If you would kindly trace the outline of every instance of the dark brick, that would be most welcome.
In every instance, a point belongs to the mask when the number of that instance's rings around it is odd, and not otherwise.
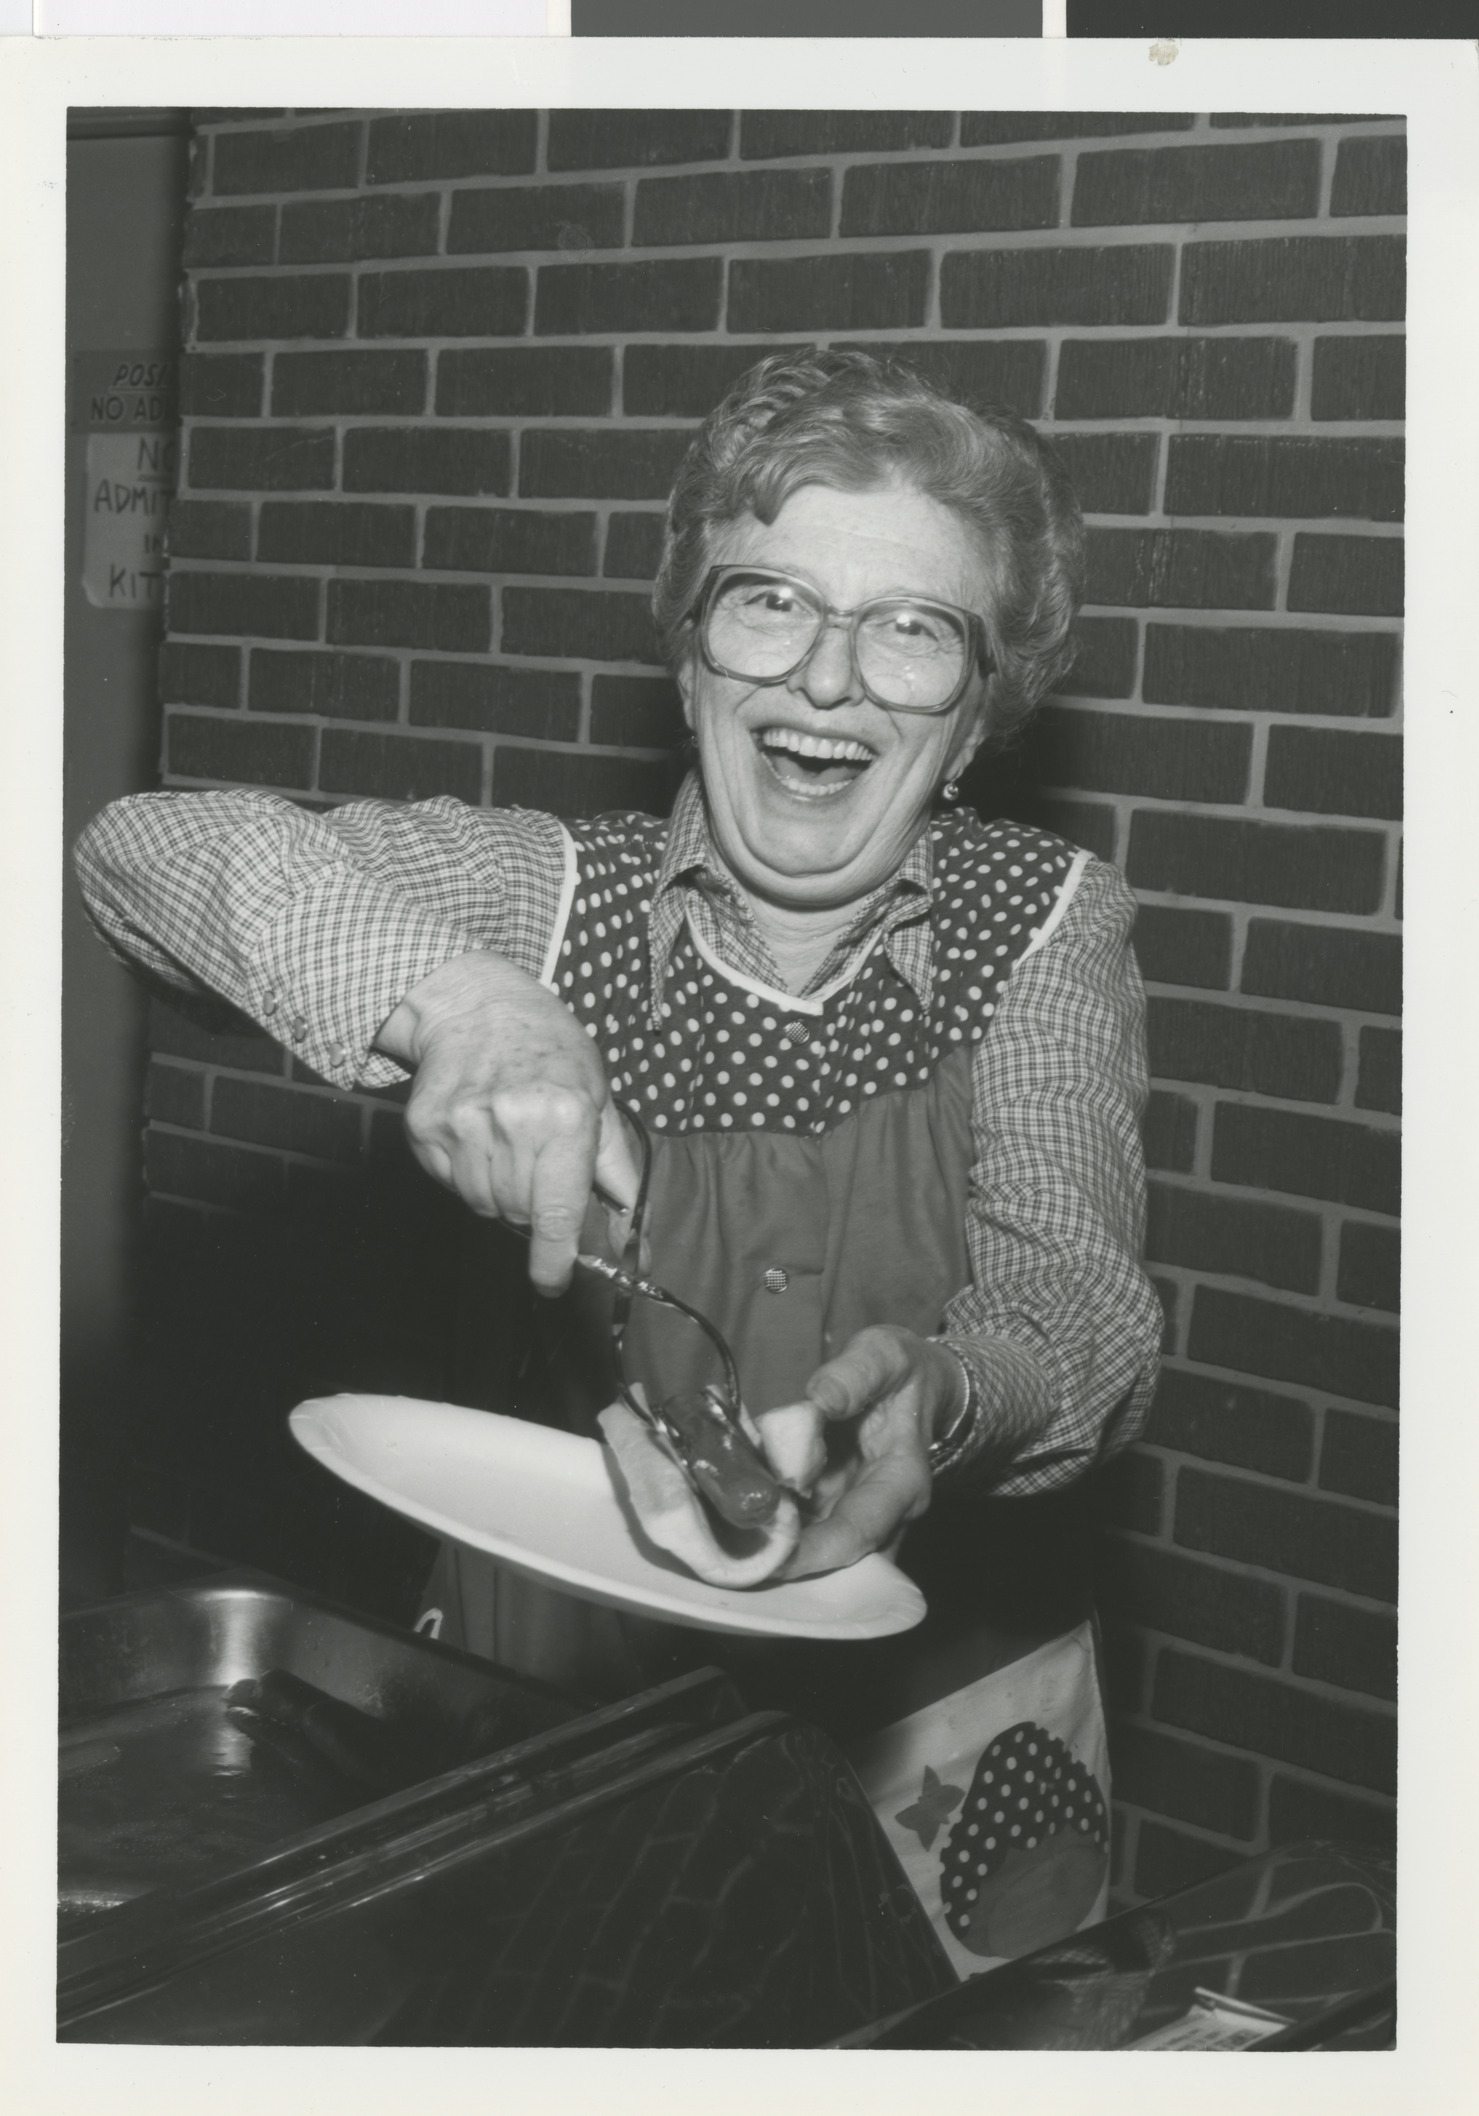
[[[277,208],[266,204],[214,209],[197,206],[187,215],[182,263],[189,269],[266,264],[273,262],[276,236]]]
[[[940,295],[941,323],[947,328],[990,330],[1016,326],[1159,324],[1167,321],[1174,257],[1171,245],[1033,248],[949,253],[942,262]]]
[[[360,337],[473,337],[516,336],[524,332],[528,311],[528,273],[521,267],[491,266],[461,266],[437,269],[419,268],[361,274],[358,287],[357,328]]]
[[[1188,1174],[1194,1164],[1198,1114],[1197,1105],[1189,1098],[1161,1090],[1151,1091],[1142,1125],[1142,1135],[1147,1166]]]
[[[1058,688],[1067,695],[1126,699],[1133,691],[1138,658],[1138,627],[1132,618],[1078,617],[1073,631],[1077,654],[1069,674]]]
[[[365,176],[370,184],[412,183],[451,177],[531,173],[535,165],[538,114],[533,110],[441,110],[409,116],[382,116],[371,120]]]
[[[1399,321],[1405,310],[1405,241],[1398,236],[1328,238],[1307,236],[1244,241],[1189,243],[1183,253],[1179,322],[1190,325],[1290,321]]]
[[[351,188],[358,182],[361,141],[361,122],[355,120],[316,125],[217,133],[212,164],[212,188],[219,195]]]
[[[145,1133],[145,1173],[148,1190],[155,1195],[182,1197],[237,1210],[253,1211],[278,1205],[282,1196],[283,1164],[275,1155],[151,1129]]]
[[[211,418],[255,417],[263,411],[265,359],[262,353],[216,354],[185,352],[180,361],[179,405],[182,416]]]
[[[555,415],[602,415],[612,410],[614,358],[611,348],[580,347],[454,348],[441,351],[437,361],[436,410],[439,416],[541,417]]]
[[[1147,626],[1143,694],[1146,701],[1225,710],[1382,718],[1393,714],[1399,661],[1394,633],[1283,630],[1259,627],[1198,627],[1151,623]]]
[[[899,152],[923,148],[948,148],[954,131],[954,115],[946,111],[909,112],[905,111],[789,110],[779,109],[741,113],[740,158],[751,160],[797,156],[851,154],[861,152]]]
[[[258,559],[291,563],[370,567],[407,567],[415,563],[415,515],[412,507],[360,502],[318,501],[294,502],[268,501],[262,506],[258,528]]]
[[[1373,732],[1349,733],[1299,727],[1274,727],[1270,732],[1264,787],[1265,805],[1309,812],[1397,819],[1402,813],[1402,738]]]
[[[306,726],[285,726],[177,712],[166,715],[165,770],[169,777],[305,788],[312,783],[314,729]]]
[[[170,575],[168,586],[168,621],[171,632],[311,639],[318,635],[321,584],[313,579],[255,573],[227,573],[194,572],[176,568]]]
[[[1396,1818],[1392,1805],[1352,1798],[1275,1772],[1270,1782],[1268,1831],[1270,1844],[1276,1846],[1311,1839],[1328,1839],[1355,1842],[1389,1854],[1396,1850]]]
[[[438,249],[440,198],[431,192],[406,196],[388,195],[339,200],[290,203],[283,207],[278,259],[284,263],[327,263],[365,259],[435,255]]]
[[[1395,1404],[1397,1391],[1397,1332],[1384,1326],[1319,1315],[1253,1297],[1202,1286],[1196,1290],[1187,1355],[1195,1361],[1318,1389],[1364,1402]]]
[[[1265,533],[1245,534],[1200,530],[1090,528],[1087,540],[1087,601],[1092,604],[1220,609],[1268,609],[1274,607],[1275,538]]]
[[[359,1155],[362,1112],[356,1104],[340,1098],[290,1087],[224,1077],[217,1080],[212,1094],[211,1123],[213,1132],[242,1141],[330,1159],[355,1160]]]
[[[1404,135],[1381,135],[1363,138],[1346,138],[1339,143],[1329,209],[1331,217],[1401,215],[1407,211],[1407,143]]]
[[[886,329],[924,324],[931,262],[926,251],[836,253],[771,260],[736,259],[730,264],[727,324],[731,332]]]
[[[277,713],[302,713],[331,718],[370,721],[395,720],[398,711],[400,671],[395,660],[365,655],[255,648],[251,658],[248,703],[253,710]]]
[[[1355,1100],[1358,1107],[1399,1115],[1401,1111],[1402,1038],[1400,1031],[1369,1027],[1361,1029],[1358,1078]]]
[[[1291,1112],[1223,1103],[1216,1112],[1212,1160],[1213,1179],[1318,1198],[1395,1216],[1400,1210],[1400,1139],[1396,1130]]]
[[[1392,1517],[1213,1471],[1185,1467],[1178,1478],[1174,1534],[1177,1544],[1376,1598],[1394,1599],[1396,1589],[1396,1522]]]
[[[642,499],[666,499],[676,471],[692,436],[685,430],[668,428],[606,428],[588,429],[552,427],[528,431],[521,440],[519,489],[522,496]]]
[[[480,745],[386,733],[363,733],[351,730],[324,730],[318,782],[324,792],[413,802],[445,794],[473,805],[479,800],[482,780],[482,753]]]
[[[931,338],[927,341],[859,340],[861,347],[880,359],[894,359],[927,379],[948,396],[977,405],[1009,405],[1028,417],[1037,417],[1042,409],[1047,349],[1040,341],[979,337],[955,340]]]
[[[592,681],[590,738],[593,744],[656,748],[676,746],[685,732],[681,701],[672,680],[598,675]]]
[[[1178,1352],[1178,1324],[1181,1288],[1173,1281],[1151,1274],[1149,1279],[1163,1310],[1162,1356],[1172,1356]]]
[[[1347,614],[1401,616],[1404,608],[1404,541],[1401,537],[1347,536],[1302,533],[1296,536],[1287,599],[1288,609]]]
[[[1380,908],[1385,869],[1385,838],[1377,832],[1318,826],[1287,827],[1216,817],[1141,810],[1132,819],[1127,875],[1133,887],[1314,910],[1372,913]]]
[[[558,658],[637,662],[657,666],[660,660],[646,596],[633,593],[508,587],[503,592],[502,651],[509,653]]]
[[[1319,126],[1325,127],[1390,121],[1384,116],[1355,116],[1347,114],[1320,113],[1287,114],[1226,112],[1212,114],[1210,122],[1213,127],[1246,129],[1254,127],[1282,128]]]
[[[748,344],[631,344],[624,349],[622,367],[622,407],[627,416],[703,417],[716,406],[740,377],[765,356],[794,349],[761,342]]]
[[[623,238],[624,195],[619,185],[534,186],[464,190],[453,194],[446,247],[449,255],[559,249],[574,252],[621,246]]]
[[[634,262],[546,265],[539,267],[534,329],[540,335],[574,335],[582,333],[663,332],[711,330],[719,323],[723,267],[718,257]]]
[[[1043,229],[1057,226],[1060,160],[1056,154],[1001,161],[935,160],[853,166],[845,175],[840,233],[843,237],[910,235],[943,232]]]
[[[1402,419],[1405,414],[1405,338],[1399,334],[1364,334],[1316,340],[1314,348],[1311,413],[1314,420]]]
[[[1320,1486],[1379,1504],[1397,1506],[1399,1493],[1399,1429],[1395,1420],[1382,1420],[1333,1409],[1326,1412],[1318,1478]]]
[[[1228,914],[1170,906],[1142,904],[1137,913],[1133,942],[1143,976],[1150,982],[1225,990],[1231,985],[1232,921]]]
[[[1346,1303],[1397,1313],[1400,1308],[1400,1230],[1358,1222],[1347,1222],[1342,1230],[1336,1296]]]
[[[491,643],[489,590],[484,586],[393,580],[338,580],[329,581],[327,639],[331,644],[430,648],[451,652],[484,652]]]
[[[596,516],[585,512],[439,506],[427,510],[423,562],[425,568],[496,573],[589,574],[595,571]]]
[[[490,733],[574,742],[578,734],[580,713],[580,680],[578,675],[500,666],[486,662],[429,661],[412,663],[410,713],[412,724],[438,727],[472,729]]]
[[[1314,1463],[1314,1421],[1307,1403],[1212,1376],[1168,1368],[1161,1375],[1146,1437],[1165,1448],[1299,1482],[1307,1481]]]
[[[1144,1636],[1137,1629],[1106,1619],[1102,1626],[1106,1699],[1113,1713],[1141,1710],[1149,1688],[1149,1654]]]
[[[606,577],[651,581],[655,577],[661,557],[665,517],[659,512],[613,512],[608,527],[602,569]]]
[[[1247,993],[1370,1012],[1400,1014],[1402,990],[1401,942],[1399,936],[1254,920],[1249,928],[1241,985]]]
[[[1285,1632],[1285,1591],[1279,1586],[1221,1566],[1209,1565],[1162,1549],[1113,1539],[1106,1541],[1101,1554],[1100,1593],[1107,1610],[1138,1625],[1277,1665],[1282,1656]]]
[[[161,646],[158,659],[158,685],[160,702],[192,704],[220,708],[235,708],[240,702],[242,654],[237,646],[204,646],[169,639]]]
[[[1172,1649],[1163,1653],[1158,1665],[1153,1708],[1155,1717],[1235,1746],[1346,1782],[1390,1792],[1394,1786],[1396,1721],[1392,1716],[1348,1705],[1296,1688],[1286,1680],[1201,1659]]]
[[[195,428],[190,435],[188,482],[192,489],[235,489],[254,492],[330,490],[334,482],[334,434],[330,428],[205,426]]]
[[[1073,226],[1139,225],[1156,222],[1197,222],[1311,217],[1319,207],[1320,143],[1312,139],[1230,146],[1181,146],[1089,152],[1079,155],[1072,204]]]
[[[1131,1448],[1118,1455],[1098,1473],[1096,1479],[1104,1523],[1154,1538],[1161,1533],[1165,1492],[1165,1464],[1145,1449]]]
[[[1042,796],[1032,804],[1034,820],[1073,844],[1093,852],[1098,857],[1110,862],[1114,860],[1117,825],[1115,810],[1111,806]]]
[[[1395,1701],[1397,1681],[1397,1628],[1395,1615],[1352,1607],[1306,1593],[1299,1598],[1292,1665],[1294,1673]]]
[[[1179,801],[1238,802],[1246,794],[1252,730],[1234,725],[1049,706],[1036,718],[1028,738],[1031,769],[1040,782],[1096,792],[1121,791]]]
[[[1254,1835],[1258,1813],[1259,1779],[1256,1766],[1248,1759],[1227,1755],[1152,1729],[1117,1723],[1111,1735],[1115,1798],[1227,1834],[1248,1839]]]
[[[431,427],[351,428],[344,437],[343,487],[348,492],[422,492],[474,496],[503,496],[510,490],[511,446],[507,432],[475,427]]]
[[[1195,121],[1191,114],[1152,112],[994,112],[963,112],[961,122],[961,147],[988,146],[1030,140],[1053,140],[1190,130]]]
[[[277,416],[336,414],[421,414],[426,409],[428,357],[424,351],[370,349],[312,353],[280,353],[275,360],[272,383],[272,411]]]
[[[1291,1100],[1331,1102],[1339,1091],[1343,1066],[1343,1040],[1338,1022],[1292,1017],[1264,1010],[1152,996],[1148,1004],[1147,1025],[1151,1070],[1156,1077],[1202,1082],[1245,1092],[1275,1095]]]
[[[228,503],[176,498],[170,503],[166,541],[171,559],[189,558],[249,559],[251,555],[251,510],[245,503]]]
[[[346,273],[196,280],[194,284],[195,335],[200,341],[269,341],[343,338],[348,330],[352,282]]]
[[[1195,420],[1287,418],[1294,408],[1295,346],[1291,340],[1275,338],[1208,338],[1194,339],[1140,338],[1115,340],[1067,340],[1060,351],[1054,411],[1059,420],[1158,417]]]
[[[205,1129],[206,1075],[192,1068],[160,1063],[154,1059],[147,1068],[145,1087],[145,1115],[150,1121],[196,1130]]]
[[[154,996],[149,1002],[149,1046],[155,1052],[196,1060],[213,1066],[264,1073],[281,1073],[284,1057],[278,1045],[244,1017],[228,1014],[229,1026],[219,1026],[214,1011],[208,1021],[186,1010],[193,1002],[182,999],[177,1006]]]
[[[1073,482],[1085,514],[1146,514],[1153,504],[1160,443],[1157,435],[1125,433],[1101,434],[1054,433],[1053,446]]]
[[[1225,1871],[1238,1859],[1239,1853],[1191,1836],[1148,1819],[1142,1820],[1137,1835],[1133,1885],[1138,1899],[1152,1899],[1183,1890]]]
[[[587,816],[615,809],[632,809],[663,814],[670,805],[674,781],[665,765],[627,758],[500,746],[494,757],[493,797],[496,802],[530,806],[568,818]]]
[[[1280,1289],[1314,1294],[1320,1285],[1321,1223],[1317,1215],[1263,1202],[1153,1182],[1149,1189],[1146,1258],[1199,1272],[1241,1277]]]
[[[551,171],[597,168],[627,168],[722,159],[730,153],[731,113],[727,110],[552,109],[550,113],[546,162]]]
[[[1404,444],[1398,439],[1314,439],[1197,434],[1170,437],[1165,508],[1172,515],[1203,515],[1343,517],[1389,522],[1401,520],[1404,501]]]
[[[831,172],[822,168],[799,170],[770,170],[647,178],[637,184],[632,239],[634,245],[651,247],[827,237],[831,222]]]

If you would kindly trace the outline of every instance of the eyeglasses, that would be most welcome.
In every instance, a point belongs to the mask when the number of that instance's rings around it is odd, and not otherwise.
[[[693,609],[705,664],[716,674],[763,684],[783,683],[806,664],[826,631],[837,625],[847,630],[852,666],[867,698],[893,712],[930,715],[947,713],[963,696],[976,666],[986,675],[994,667],[981,618],[974,612],[918,596],[891,596],[870,600],[848,611],[835,610],[812,586],[783,572],[726,564],[710,569]]]

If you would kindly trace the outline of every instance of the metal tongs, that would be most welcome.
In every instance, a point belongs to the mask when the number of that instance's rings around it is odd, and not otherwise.
[[[718,1328],[700,1311],[646,1275],[640,1268],[651,1171],[651,1141],[638,1112],[619,1102],[614,1107],[635,1133],[642,1151],[639,1184],[620,1266],[589,1252],[577,1252],[575,1264],[613,1286],[617,1294],[611,1322],[618,1393],[623,1403],[656,1435],[690,1481],[694,1481],[680,1429],[663,1411],[666,1398],[656,1397],[650,1403],[645,1389],[628,1376],[625,1337],[634,1299],[640,1298],[680,1313],[697,1326],[712,1343],[723,1368],[724,1382],[703,1390],[717,1417],[750,1445],[740,1414],[741,1394],[736,1362],[730,1347]],[[512,1230],[528,1239],[528,1230],[516,1227]]]

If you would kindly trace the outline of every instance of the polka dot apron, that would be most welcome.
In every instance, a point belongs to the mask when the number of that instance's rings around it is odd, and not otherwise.
[[[971,1272],[963,1227],[971,1162],[971,1061],[1011,969],[1056,921],[1082,859],[1060,840],[966,812],[933,823],[932,992],[927,1007],[878,944],[840,982],[805,998],[770,989],[723,964],[687,920],[673,946],[657,1019],[650,1018],[649,918],[667,826],[651,818],[621,815],[574,826],[570,908],[549,981],[598,1044],[614,1093],[641,1112],[654,1148],[649,1218],[652,1275],[716,1320],[735,1351],[747,1403],[758,1409],[798,1399],[812,1370],[868,1322],[890,1321],[930,1336]],[[980,1639],[976,1674],[957,1643],[940,1655],[947,1691],[847,1745],[877,1814],[953,1960],[965,1973],[1065,1934],[1100,1913],[1107,1872],[1106,1763],[1090,1626],[1004,1645],[1002,1629],[976,1609],[962,1620]],[[491,1561],[448,1545],[427,1594],[452,1620],[440,1635],[593,1696],[672,1670],[653,1638],[672,1634],[498,1573]],[[639,1302],[628,1333],[630,1371],[659,1374],[664,1390],[700,1385],[713,1371],[702,1335]],[[1023,1742],[1072,1796],[995,1826],[982,1804],[1018,1769]],[[806,1692],[807,1715],[829,1724],[827,1688],[867,1679],[857,1647],[836,1646]],[[569,1299],[599,1330],[599,1289],[585,1287]],[[688,1634],[679,1652],[724,1659],[721,1642]],[[766,1678],[751,1656],[736,1675],[756,1703]]]

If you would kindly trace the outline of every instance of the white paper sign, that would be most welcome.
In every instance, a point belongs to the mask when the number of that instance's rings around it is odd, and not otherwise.
[[[84,535],[83,586],[89,602],[100,608],[158,608],[162,597],[166,515],[175,480],[177,440],[172,432],[91,432],[87,438],[87,494]]]

